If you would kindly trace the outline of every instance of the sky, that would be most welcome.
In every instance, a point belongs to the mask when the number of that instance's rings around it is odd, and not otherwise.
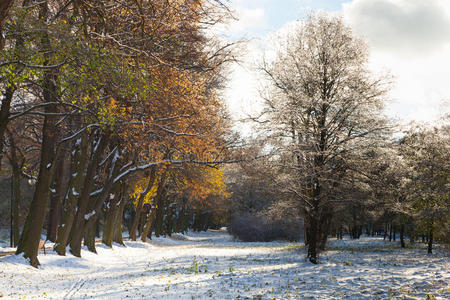
[[[425,122],[432,122],[440,117],[443,112],[449,112],[450,100],[450,0],[230,0],[230,5],[239,20],[231,22],[224,28],[228,38],[232,40],[247,39],[248,41],[241,57],[241,63],[232,67],[228,88],[223,93],[232,116],[236,120],[249,115],[255,115],[262,106],[259,94],[261,83],[257,69],[261,57],[270,53],[272,46],[272,37],[288,29],[292,22],[304,18],[309,12],[318,11],[341,15],[357,36],[366,40],[370,48],[370,69],[375,73],[389,74],[393,76],[394,82],[385,111],[388,116],[404,124],[412,121]]]

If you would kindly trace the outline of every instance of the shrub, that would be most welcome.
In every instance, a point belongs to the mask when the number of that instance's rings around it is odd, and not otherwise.
[[[243,241],[248,242],[280,240],[297,241],[302,239],[303,231],[301,219],[288,217],[285,219],[273,219],[266,215],[262,214],[253,214],[246,212],[242,213],[237,213],[232,216],[230,225],[228,228],[229,232],[235,237]]]

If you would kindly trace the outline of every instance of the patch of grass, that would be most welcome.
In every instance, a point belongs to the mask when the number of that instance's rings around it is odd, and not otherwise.
[[[344,265],[347,266],[351,266],[353,263],[353,261],[351,260],[346,261],[348,262],[344,262]]]
[[[294,242],[290,242],[288,245],[280,249],[283,251],[293,251],[298,249],[305,248],[305,245],[302,243]]]

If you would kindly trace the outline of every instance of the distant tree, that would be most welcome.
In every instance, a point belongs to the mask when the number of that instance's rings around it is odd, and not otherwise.
[[[278,182],[304,207],[306,239],[308,246],[308,258],[313,263],[317,263],[319,241],[325,238],[328,233],[330,221],[334,213],[333,204],[339,201],[348,200],[349,195],[341,192],[359,180],[355,173],[366,168],[360,152],[374,146],[382,135],[386,126],[382,113],[383,99],[388,88],[388,81],[384,78],[374,78],[367,68],[367,46],[354,36],[350,28],[346,26],[341,18],[325,15],[312,15],[296,27],[286,40],[281,42],[281,48],[273,62],[263,64],[263,70],[271,85],[267,91],[265,117],[265,128],[269,131],[273,146],[279,150],[273,164],[279,171]]]
[[[402,152],[403,156],[408,162],[410,166],[409,179],[410,179],[408,200],[415,214],[415,218],[419,226],[425,229],[428,237],[428,253],[432,253],[432,246],[437,233],[443,241],[448,240],[448,230],[450,189],[449,185],[450,179],[450,125],[443,125],[443,126],[431,128],[422,127],[414,128],[408,132],[402,141]]]

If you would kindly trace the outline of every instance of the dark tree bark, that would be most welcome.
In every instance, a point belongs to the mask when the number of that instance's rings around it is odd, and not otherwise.
[[[9,159],[12,170],[11,185],[11,231],[10,246],[15,247],[18,245],[20,233],[19,232],[19,214],[20,208],[21,190],[21,186],[23,159],[19,163],[19,159],[17,156],[17,151],[14,139],[11,133],[10,135],[10,155]]]
[[[392,232],[393,230],[393,240],[395,243],[396,239],[396,227],[394,223],[393,227]]]
[[[152,225],[155,231],[155,236],[159,237],[159,236],[163,234],[163,225],[164,215],[166,207],[165,200],[166,189],[165,184],[167,172],[163,172],[161,176],[159,181],[158,186],[154,200],[154,204],[152,206],[152,214],[154,211],[154,220],[152,220]],[[141,236],[145,235],[143,233]]]
[[[155,231],[155,236],[158,237],[165,234],[164,229],[164,216],[166,212],[165,190],[165,187],[160,186],[158,189],[157,196],[156,194],[155,200],[156,202],[154,227]]]
[[[155,217],[156,213],[156,208],[153,206],[152,206],[149,214],[147,219],[146,220],[144,227],[141,234],[141,238],[142,242],[146,242],[147,237],[150,235],[151,238],[151,231],[154,226]]]
[[[392,236],[393,232],[393,229],[392,222],[389,227],[389,242],[391,242],[393,237],[393,234]]]
[[[122,186],[123,188],[120,194],[120,198],[121,198],[119,205],[118,203],[118,208],[116,211],[114,222],[113,241],[119,244],[124,245],[123,238],[123,230],[122,225],[124,209],[129,199],[125,196],[125,185],[123,184]]]
[[[149,180],[145,189],[139,196],[139,197],[135,212],[135,218],[134,218],[132,226],[130,230],[130,238],[132,241],[136,241],[136,231],[137,231],[143,206],[143,202],[145,198],[145,197],[149,192],[153,186],[156,176],[156,167],[152,167],[150,171]]]
[[[428,254],[432,254],[433,237],[433,223],[431,223],[430,227],[429,225],[428,238],[428,243],[427,252]]]
[[[316,264],[318,263],[317,246],[317,230],[318,226],[316,217],[314,216],[309,215],[307,216],[308,220],[308,251],[307,256],[311,263]]]
[[[403,222],[401,223],[400,232],[400,236],[401,248],[405,248],[404,235],[405,226]]]
[[[89,209],[91,216],[89,216],[83,226],[82,231],[84,232],[91,227],[95,227],[103,206],[109,197],[109,208],[106,213],[105,218],[104,230],[102,239],[103,243],[111,247],[112,244],[111,239],[113,230],[112,227],[111,218],[113,218],[117,203],[119,199],[121,183],[119,182],[115,182],[115,178],[119,175],[121,164],[119,160],[119,151],[117,146],[113,151],[113,158],[109,166],[109,174],[104,185],[96,198],[91,199]],[[115,196],[111,199],[111,195]]]
[[[83,187],[81,191],[80,197],[78,201],[77,209],[70,235],[70,251],[74,256],[81,257],[81,248],[82,240],[84,236],[85,222],[85,218],[89,204],[90,197],[94,184],[94,177],[96,173],[100,159],[107,145],[107,136],[103,135],[96,140],[96,145],[92,147],[92,151],[88,166],[86,172]]]
[[[11,104],[15,89],[11,86],[6,89],[6,90],[3,95],[1,103],[0,112],[0,170],[1,168],[1,162],[3,154],[2,150],[4,146],[4,138],[7,127],[7,126],[9,119],[9,114],[11,106]]]
[[[109,247],[112,247],[112,244],[118,211],[119,209],[118,204],[120,205],[119,201],[122,199],[120,199],[120,195],[117,190],[113,195],[115,197],[108,202],[109,209],[106,212],[105,217],[105,221],[103,231],[102,239],[102,243]]]
[[[83,134],[79,137],[79,141],[75,145],[75,152],[72,161],[71,173],[75,171],[75,174],[71,174],[71,181],[68,187],[67,194],[67,198],[65,202],[64,213],[62,220],[61,226],[58,228],[57,241],[55,245],[55,251],[60,255],[65,255],[67,246],[75,217],[78,198],[81,191],[84,180],[84,172],[87,166],[88,160],[88,149],[92,136],[88,137],[87,134]]]
[[[51,181],[55,169],[53,165],[57,140],[57,130],[55,113],[57,113],[57,109],[56,105],[45,105],[45,117],[42,132],[43,137],[42,142],[39,172],[34,195],[30,207],[30,212],[26,220],[24,227],[17,249],[16,254],[24,253],[24,257],[29,259],[32,266],[37,267],[39,263],[37,256],[40,238],[46,215]],[[44,70],[43,84],[42,82],[43,91],[42,92],[44,101],[56,103],[58,99],[57,92],[57,69]],[[47,30],[43,32],[41,40],[41,47],[44,53],[48,53],[51,49],[51,45]],[[45,1],[40,3],[40,19],[46,21],[48,17],[48,3]],[[48,64],[48,59],[44,64]]]
[[[89,251],[95,253],[97,253],[95,245],[96,230],[96,226],[92,226],[88,228],[87,229],[84,235],[84,245],[86,245]]]
[[[328,232],[329,234],[331,228],[332,214],[330,210],[328,209],[324,209],[324,211],[320,214],[322,215],[320,221],[319,228],[320,232],[319,235],[320,239],[319,244],[319,249],[321,250],[325,250],[326,242],[327,244]]]
[[[54,185],[51,191],[50,207],[48,219],[47,230],[47,240],[54,242],[57,240],[57,235],[58,227],[60,223],[62,214],[62,208],[63,200],[65,196],[67,189],[68,180],[70,180],[70,173],[66,151],[62,151],[58,156],[56,164],[57,164],[57,168],[55,171]]]

